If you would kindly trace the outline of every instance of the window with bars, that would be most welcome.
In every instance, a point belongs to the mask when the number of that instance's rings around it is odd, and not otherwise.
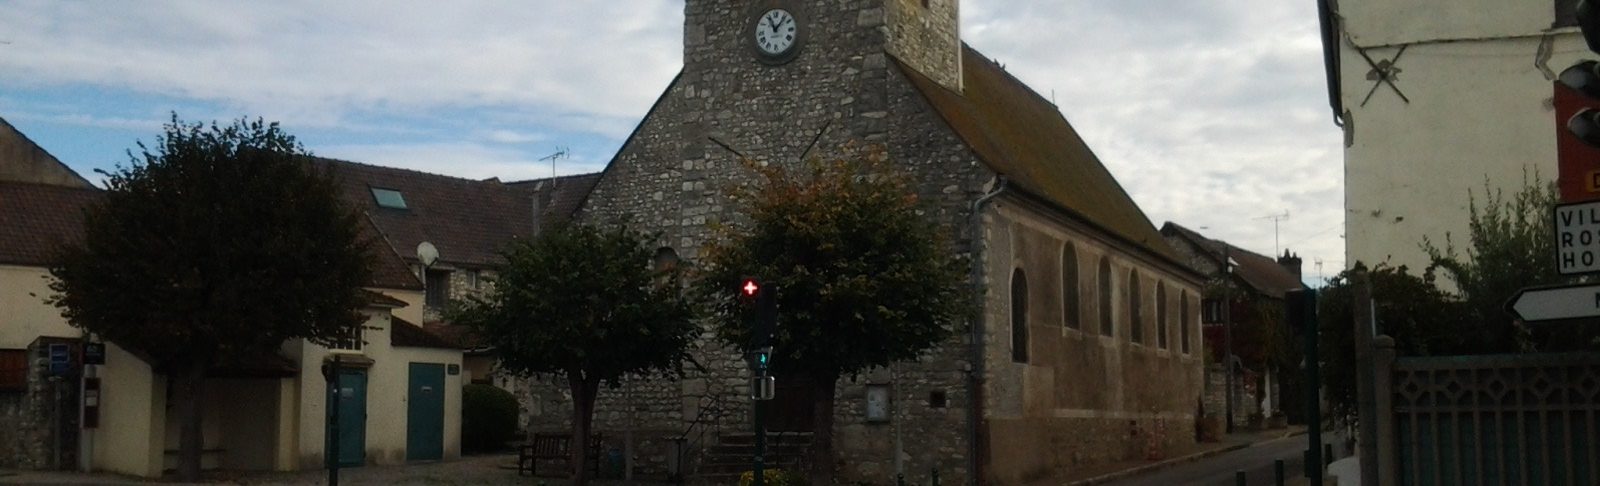
[[[0,349],[0,392],[15,391],[25,391],[27,387],[28,365],[27,349]]]
[[[358,323],[347,329],[345,333],[330,344],[329,348],[339,350],[348,350],[361,351],[363,343],[363,325]]]

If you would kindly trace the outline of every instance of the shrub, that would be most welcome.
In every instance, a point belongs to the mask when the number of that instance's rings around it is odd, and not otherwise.
[[[516,436],[518,429],[519,402],[512,393],[491,385],[481,384],[471,384],[463,386],[462,418],[462,445],[465,450],[471,452],[493,451],[503,448],[505,443]]]

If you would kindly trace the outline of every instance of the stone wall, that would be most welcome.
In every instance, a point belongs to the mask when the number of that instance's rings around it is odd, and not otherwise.
[[[28,347],[29,369],[26,390],[21,392],[0,392],[0,432],[0,457],[0,469],[55,469],[75,467],[77,460],[78,414],[78,369],[75,362],[70,372],[66,376],[54,377],[49,375],[48,343],[72,344],[76,350],[76,340],[41,338]],[[55,455],[59,444],[61,452],[59,458]]]
[[[1182,300],[1190,300],[1189,313],[1198,314],[1199,282],[1179,264],[1132,250],[1099,232],[1058,216],[1025,198],[1001,196],[985,214],[987,250],[984,255],[987,280],[985,356],[988,468],[982,474],[996,484],[1021,484],[1059,476],[1089,465],[1164,456],[1175,448],[1194,441],[1195,412],[1203,393],[1201,348],[1181,349],[1182,335],[1188,335],[1192,345],[1200,341],[1197,315],[1189,316],[1187,328],[1179,315]],[[1013,340],[1013,294],[1012,279],[1019,271],[1026,283],[1022,326],[1027,326],[1025,339]],[[1067,279],[1065,255],[1076,259],[1078,281]],[[1103,259],[1111,264],[1110,281],[1102,284],[1097,268]],[[1130,274],[1140,274],[1138,300],[1132,299]],[[1027,346],[1026,360],[1017,361],[1013,345]],[[1102,331],[1101,316],[1110,316],[1112,333]],[[1158,313],[1157,295],[1166,297],[1166,314]],[[1065,305],[1068,294],[1077,296],[1078,309]],[[1143,318],[1135,320],[1131,309],[1137,302]],[[1110,307],[1102,307],[1100,296],[1108,294]],[[1158,334],[1164,329],[1169,333],[1164,345]],[[1135,325],[1141,330],[1139,339],[1134,336]]]
[[[930,79],[951,90],[960,91],[962,87],[959,27],[959,0],[890,0],[886,2],[887,16],[883,24],[889,37],[888,51],[904,63],[920,72],[927,74]],[[876,12],[863,12],[863,24],[877,21],[869,17]]]
[[[1257,373],[1243,372],[1235,375],[1234,404],[1233,418],[1236,428],[1242,428],[1248,425],[1252,414],[1260,413],[1261,409],[1257,383],[1261,378]],[[1212,363],[1206,366],[1206,389],[1204,406],[1207,414],[1225,415],[1226,407],[1226,371],[1221,364]]]

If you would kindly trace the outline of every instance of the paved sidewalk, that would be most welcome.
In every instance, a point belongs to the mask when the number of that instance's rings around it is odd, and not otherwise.
[[[535,485],[558,486],[568,484],[567,479],[519,477],[515,469],[502,466],[515,464],[516,458],[514,454],[468,456],[459,460],[398,466],[372,466],[344,469],[340,473],[340,485],[514,485]],[[0,474],[0,484],[105,485],[151,484],[159,481],[108,474],[90,474],[63,472],[18,472],[12,475]],[[289,473],[209,473],[202,484],[263,485],[305,485],[326,484],[327,474],[325,470]],[[616,480],[598,480],[590,483],[601,486],[625,484]],[[639,485],[667,484],[637,481]],[[192,484],[188,483],[161,483],[166,484]]]

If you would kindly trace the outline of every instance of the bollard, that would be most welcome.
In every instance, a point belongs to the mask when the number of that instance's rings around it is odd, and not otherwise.
[[[1274,460],[1274,486],[1284,486],[1285,482],[1285,465],[1282,459]]]
[[[1329,466],[1333,462],[1332,445],[1331,443],[1327,444],[1323,444],[1323,455],[1322,455],[1324,463],[1323,462],[1324,467]]]
[[[897,486],[905,486],[904,475],[903,473],[897,473],[896,478],[896,482]]]
[[[939,474],[937,469],[935,468],[931,470],[931,486],[940,486]]]
[[[1241,470],[1236,470],[1235,475],[1235,482],[1236,486],[1246,486],[1247,482],[1247,477],[1245,471]]]

